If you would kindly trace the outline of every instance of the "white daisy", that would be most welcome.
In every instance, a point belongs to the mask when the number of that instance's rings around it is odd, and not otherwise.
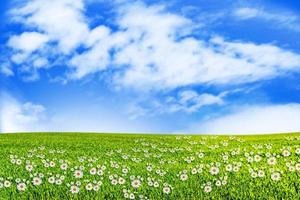
[[[61,179],[57,179],[55,182],[56,185],[61,185],[62,184],[62,180]]]
[[[61,170],[67,170],[68,166],[68,164],[67,163],[63,163],[60,167]]]
[[[255,172],[252,172],[251,175],[252,178],[255,178],[259,175]]]
[[[9,188],[11,186],[11,182],[7,180],[5,180],[4,183],[4,187]]]
[[[87,191],[91,191],[93,189],[93,185],[90,183],[88,183],[88,185],[87,183],[85,187]]]
[[[99,191],[100,187],[99,185],[94,185],[93,190],[95,191]]]
[[[112,185],[117,185],[118,183],[119,182],[115,179],[112,179],[111,181]]]
[[[275,157],[270,157],[267,161],[268,164],[271,165],[276,165],[277,161]]]
[[[208,193],[212,191],[212,187],[210,185],[206,185],[204,188],[204,192]]]
[[[55,178],[54,177],[50,177],[49,176],[48,181],[50,184],[54,184],[55,182]]]
[[[273,172],[271,175],[271,179],[274,181],[279,181],[281,178],[281,174],[278,172]]]
[[[138,179],[136,179],[132,181],[131,184],[133,188],[137,188],[141,186],[141,181]]]
[[[265,176],[265,172],[261,170],[260,169],[257,173],[259,178],[260,176],[261,178]]]
[[[75,185],[72,185],[70,189],[70,190],[72,194],[76,194],[79,193],[79,187]]]
[[[26,185],[25,183],[21,183],[17,184],[17,187],[18,191],[25,191],[27,186]]]
[[[33,166],[31,165],[27,165],[26,164],[25,169],[30,172],[33,170]]]
[[[125,184],[125,179],[121,177],[119,177],[118,182],[118,183],[122,185],[123,184]]]
[[[289,152],[286,148],[285,150],[283,150],[282,154],[285,158],[286,157],[290,156],[291,152],[290,154],[290,150]]]
[[[225,170],[229,172],[232,171],[232,166],[233,165],[230,164],[226,165],[225,169],[227,169]]]
[[[213,175],[217,175],[219,172],[219,168],[218,167],[214,167],[214,166],[210,168],[210,173]]]
[[[75,170],[74,173],[75,178],[82,178],[83,176],[83,172],[80,170]]]
[[[197,169],[195,168],[194,167],[191,171],[191,173],[194,174],[192,175],[197,174]]]
[[[90,170],[90,174],[93,175],[95,175],[97,173],[97,169],[95,168],[91,168]]]
[[[188,175],[186,174],[181,174],[180,176],[180,180],[185,181],[188,179]]]
[[[135,199],[135,196],[132,192],[131,194],[130,192],[129,199]]]
[[[298,163],[295,165],[295,168],[298,172],[300,169],[300,163]]]
[[[32,181],[33,185],[37,186],[42,184],[42,179],[38,177],[34,177]]]
[[[219,180],[217,180],[215,184],[217,185],[215,186],[219,186],[218,187],[222,185],[222,182]]]
[[[172,191],[171,190],[170,187],[167,186],[163,188],[163,193],[168,194]]]

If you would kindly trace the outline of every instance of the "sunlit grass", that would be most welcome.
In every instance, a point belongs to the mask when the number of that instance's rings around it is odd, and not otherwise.
[[[300,133],[287,134],[244,136],[198,136],[107,134],[73,133],[26,133],[22,134],[0,134],[0,199],[157,199],[300,199],[300,183],[299,179],[300,171]]]

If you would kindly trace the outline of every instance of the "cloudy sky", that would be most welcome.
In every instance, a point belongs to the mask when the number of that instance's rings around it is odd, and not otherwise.
[[[272,0],[259,1],[229,0],[184,0],[164,1],[154,0],[134,1],[118,0],[109,2],[101,0],[13,0],[0,2],[0,87],[1,91],[0,132],[41,131],[69,131],[167,133],[202,133],[235,134],[285,132],[300,131],[300,2]]]

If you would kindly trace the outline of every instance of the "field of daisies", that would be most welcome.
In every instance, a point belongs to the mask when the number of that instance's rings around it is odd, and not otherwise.
[[[290,134],[247,136],[201,136],[169,135],[134,135],[71,133],[26,133],[22,134],[0,134],[0,199],[152,199],[156,200],[165,199],[300,199],[300,134]]]

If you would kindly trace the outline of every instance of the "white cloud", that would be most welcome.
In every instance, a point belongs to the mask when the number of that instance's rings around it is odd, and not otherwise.
[[[91,48],[81,54],[75,55],[70,61],[71,66],[75,68],[75,70],[70,76],[71,78],[80,79],[88,74],[103,70],[109,65],[110,61],[110,55],[109,51],[111,47],[111,41],[112,39],[110,35],[110,31],[107,27],[103,26],[99,26],[91,30],[85,45]]]
[[[257,17],[260,13],[261,11],[255,8],[243,7],[244,8],[240,8],[234,11],[234,13],[236,16],[241,18],[242,19],[248,19]]]
[[[240,107],[236,112],[217,118],[213,119],[209,119],[205,121],[192,126],[191,132],[198,133],[221,134],[249,134],[272,133],[295,132],[300,131],[300,104],[285,104],[283,105],[274,105],[258,106],[252,105]]]
[[[13,76],[14,74],[13,70],[12,72],[12,68],[10,64],[11,63],[5,62],[1,64],[0,67],[0,73],[5,75],[6,76]]]
[[[42,105],[34,104],[30,102],[22,103],[17,100],[11,96],[5,93],[1,94],[0,111],[0,117],[1,121],[0,128],[1,132],[18,132],[37,131],[41,131],[45,130],[41,124],[45,116],[45,109]]]
[[[88,28],[84,14],[83,16],[84,6],[83,1],[79,0],[53,0],[49,1],[37,0],[32,0],[28,2],[28,3],[21,7],[13,9],[11,12],[14,20],[22,23],[29,27],[34,28],[48,36],[51,41],[58,43],[58,51],[61,51],[63,53],[68,54],[84,41],[86,40],[88,33]]]
[[[225,103],[223,98],[227,95],[227,91],[218,95],[215,95],[207,93],[200,94],[193,90],[182,90],[177,93],[177,95],[171,95],[159,98],[156,97],[152,98],[146,97],[146,102],[143,100],[136,101],[129,105],[128,113],[131,119],[135,119],[142,116],[151,116],[159,114],[166,114],[178,112],[187,113],[191,113],[196,112],[200,109],[205,106],[219,105],[223,105]]]
[[[233,11],[233,15],[237,17],[237,18],[241,20],[258,19],[259,19],[274,23],[272,27],[281,28],[287,28],[291,30],[298,31],[300,31],[300,20],[298,16],[290,12],[279,10],[267,10],[262,8],[250,7],[241,7]]]
[[[258,44],[240,41],[228,41],[220,37],[215,37],[208,41],[193,37],[193,31],[196,26],[193,21],[183,16],[168,12],[164,6],[148,6],[142,3],[117,4],[114,30],[102,24],[92,29],[89,28],[88,20],[86,19],[83,1],[57,0],[46,2],[39,0],[33,0],[23,6],[12,11],[15,20],[46,35],[52,43],[57,43],[58,47],[52,44],[48,46],[52,51],[46,48],[40,48],[40,57],[47,61],[47,55],[62,58],[60,64],[67,66],[71,69],[68,78],[79,79],[91,74],[107,70],[112,70],[111,77],[114,84],[121,87],[135,88],[141,91],[150,89],[157,90],[172,89],[189,85],[206,84],[233,84],[246,83],[281,76],[288,72],[300,71],[300,55],[271,44]],[[26,60],[23,54],[17,53],[12,56],[12,60],[20,65],[25,63],[38,69],[52,64],[47,62],[37,62],[33,60]],[[257,15],[255,10],[243,10],[244,15],[251,16]],[[75,53],[78,46],[84,47],[80,51]],[[34,49],[35,46],[28,49]]]
[[[33,66],[33,67],[38,68],[40,68],[48,65],[48,60],[46,58],[40,57],[36,57],[38,58],[34,58],[32,62]]]
[[[11,11],[12,19],[32,32],[25,31],[19,35],[12,35],[7,44],[13,50],[11,61],[21,66],[20,72],[32,74],[29,78],[33,80],[38,77],[38,69],[52,66],[56,62],[71,69],[66,78],[75,79],[81,79],[90,74],[107,70],[111,70],[112,84],[122,87],[134,88],[140,91],[154,90],[167,91],[190,85],[213,85],[246,83],[273,78],[291,72],[300,71],[300,55],[272,44],[259,44],[242,41],[230,41],[220,37],[212,37],[209,41],[193,36],[196,26],[192,20],[178,14],[168,12],[164,6],[148,6],[142,3],[118,4],[115,18],[110,19],[115,28],[111,28],[99,22],[98,26],[91,28],[85,13],[84,0],[54,0],[50,1],[32,0]],[[89,116],[87,121],[75,115],[60,113],[44,123],[45,110],[43,106],[30,103],[23,103],[11,97],[7,97],[1,109],[1,125],[2,131],[18,131],[53,130],[53,127],[58,127],[62,130],[105,131],[114,131],[114,124],[128,125],[128,130],[137,130],[122,118],[109,122],[110,119],[118,119],[114,116],[107,120],[105,116]],[[287,131],[298,128],[293,117],[298,117],[299,106],[295,104],[278,106],[257,106],[245,108],[238,112],[203,124],[196,130],[233,132],[250,132]],[[146,106],[133,105],[132,112],[133,119],[140,115],[150,115],[154,113],[194,112],[205,106],[223,104],[224,93],[216,95],[206,93],[200,94],[191,90],[185,90],[160,101],[156,99]],[[298,19],[291,15],[279,15],[268,12],[262,9],[250,8],[242,8],[234,13],[242,19],[262,18],[266,20],[277,22],[292,27]],[[7,65],[1,68],[1,72],[8,75],[13,73],[12,69]],[[279,120],[280,112],[284,113],[287,119]],[[269,117],[270,121],[259,122],[267,118],[267,113],[272,113]],[[233,120],[239,123],[228,123]]]
[[[131,121],[119,110],[114,113],[113,108],[107,108],[97,105],[92,105],[88,104],[84,105],[67,107],[68,105],[63,106],[63,109],[55,108],[55,111],[47,109],[42,105],[29,102],[25,102],[21,101],[9,94],[2,92],[0,98],[0,133],[27,132],[53,132],[57,131],[59,132],[63,131],[72,132],[70,131],[83,132],[133,132],[137,133],[139,132],[154,131],[158,129],[156,125],[151,124],[151,122],[144,123],[143,121]],[[85,116],[81,114],[85,112]]]
[[[168,107],[167,109],[171,112],[183,111],[186,112],[195,112],[197,111],[204,106],[213,105],[220,105],[224,103],[221,95],[216,96],[211,94],[203,93],[205,94],[199,94],[195,91],[191,90],[185,90],[180,92],[179,93],[177,98],[171,97],[170,96],[167,100]]]
[[[268,44],[258,44],[247,42],[229,42],[219,37],[213,38],[209,42],[189,36],[185,36],[178,34],[183,32],[186,35],[192,34],[193,23],[181,16],[165,12],[162,8],[151,7],[147,7],[143,5],[138,5],[127,8],[125,14],[121,15],[120,26],[126,29],[126,33],[131,42],[121,47],[117,52],[115,58],[115,63],[122,65],[129,66],[126,70],[116,76],[116,82],[123,86],[127,86],[145,90],[145,88],[158,89],[172,89],[177,87],[195,84],[222,84],[248,82],[272,78],[276,76],[281,75],[286,71],[300,71],[300,55],[280,48],[274,45]]]
[[[48,37],[46,35],[36,32],[25,32],[20,35],[15,35],[11,37],[10,38],[8,42],[8,46],[14,49],[24,51],[22,52],[29,53],[36,50],[40,48],[48,41]]]
[[[10,37],[8,42],[7,45],[11,48],[15,50],[15,53],[11,56],[11,60],[16,64],[21,64],[31,59],[30,57],[34,51],[36,51],[42,49],[44,45],[48,42],[49,39],[47,35],[36,32],[23,32],[22,34],[18,35],[14,35]],[[33,63],[33,66],[35,66],[35,63]]]

